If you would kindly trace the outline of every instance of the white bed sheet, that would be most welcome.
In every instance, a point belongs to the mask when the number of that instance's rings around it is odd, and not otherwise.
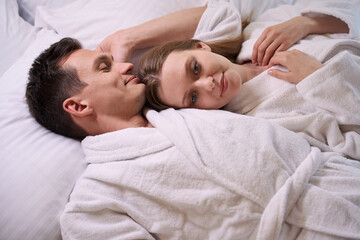
[[[29,45],[35,38],[35,31],[32,25],[21,18],[18,13],[19,8],[17,2],[13,0],[4,0],[0,2],[0,57],[0,76],[19,58]]]

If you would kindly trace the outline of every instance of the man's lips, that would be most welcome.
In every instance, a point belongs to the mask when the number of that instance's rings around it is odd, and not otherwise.
[[[139,79],[137,78],[133,75],[130,76],[130,77],[125,80],[124,84],[127,85],[128,83],[135,84],[139,83]]]
[[[228,87],[228,83],[226,78],[223,72],[220,82],[220,96],[224,96],[223,95],[226,91]]]

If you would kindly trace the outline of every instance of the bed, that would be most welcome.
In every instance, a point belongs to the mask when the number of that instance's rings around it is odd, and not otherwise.
[[[34,58],[52,43],[57,41],[63,37],[68,36],[79,39],[85,48],[94,49],[103,38],[116,30],[133,26],[162,15],[186,8],[204,5],[205,0],[170,0],[166,1],[146,0],[129,1],[125,0],[114,1],[106,0],[100,3],[95,0],[70,0],[62,1],[40,0],[35,1],[25,0],[5,0],[0,3],[1,44],[0,57],[0,159],[2,166],[0,170],[0,199],[1,206],[0,227],[0,239],[33,239],[61,239],[59,219],[74,185],[76,181],[86,168],[83,153],[79,142],[52,133],[39,126],[29,113],[24,98],[28,70]],[[252,10],[257,1],[243,3],[244,17]],[[134,54],[131,61],[136,63],[143,52],[139,51]],[[253,16],[260,13],[263,9],[257,8]],[[273,1],[268,1],[269,6]]]

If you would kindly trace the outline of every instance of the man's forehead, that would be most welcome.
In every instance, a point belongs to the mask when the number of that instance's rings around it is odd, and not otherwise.
[[[85,49],[78,49],[73,52],[66,57],[65,57],[63,62],[63,66],[70,66],[78,70],[83,70],[88,69],[92,66],[91,65],[95,58],[96,53],[94,51]]]
[[[91,50],[83,49],[77,49],[68,55],[65,60],[64,64],[73,63],[75,61],[83,60],[91,58]]]

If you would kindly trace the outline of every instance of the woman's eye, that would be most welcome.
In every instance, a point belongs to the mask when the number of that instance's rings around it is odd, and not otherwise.
[[[194,104],[196,102],[197,98],[197,96],[195,92],[193,92],[191,96],[191,103]]]
[[[197,61],[194,62],[193,70],[195,75],[197,75],[200,71],[200,67]]]

